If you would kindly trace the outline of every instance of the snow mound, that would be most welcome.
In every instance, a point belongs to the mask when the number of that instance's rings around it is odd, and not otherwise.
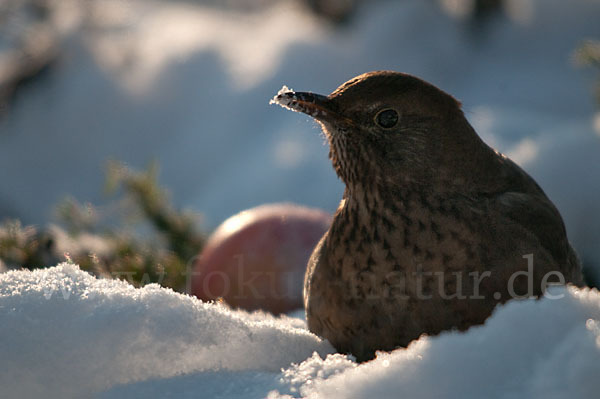
[[[448,332],[436,337],[422,337],[407,348],[380,354],[375,360],[358,366],[328,357],[325,361],[315,356],[298,366],[286,370],[284,378],[290,385],[297,386],[302,397],[311,398],[464,398],[596,398],[600,389],[600,321],[600,295],[597,290],[569,288],[563,287],[551,293],[561,299],[513,301],[499,308],[484,326],[472,328],[466,333]],[[286,398],[276,392],[272,392],[270,398]]]
[[[77,266],[65,263],[53,268],[33,271],[11,271],[0,275],[0,356],[3,366],[0,375],[0,397],[79,397],[107,389],[115,385],[154,378],[166,378],[199,371],[212,372],[218,370],[276,372],[294,362],[300,362],[316,351],[324,354],[333,350],[329,345],[308,332],[299,320],[235,311],[220,305],[202,302],[192,297],[177,293],[154,284],[137,289],[122,281],[98,279],[80,270]]]
[[[186,398],[208,397],[213,398],[378,398],[397,397],[420,398],[591,398],[600,392],[600,295],[597,290],[555,286],[549,296],[538,300],[512,301],[498,308],[485,325],[472,328],[465,333],[448,332],[435,337],[422,337],[407,348],[381,354],[373,361],[358,365],[345,355],[331,354],[333,348],[307,331],[300,319],[234,311],[153,285],[137,289],[123,282],[95,278],[69,263],[45,270],[4,272],[0,277],[0,358],[3,366],[0,375],[0,397],[46,397],[157,398],[167,397]]]

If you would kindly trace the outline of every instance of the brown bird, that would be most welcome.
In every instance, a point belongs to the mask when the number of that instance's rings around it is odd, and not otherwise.
[[[328,140],[333,167],[347,187],[329,230],[323,237],[310,258],[305,278],[304,297],[308,327],[312,332],[329,340],[339,352],[352,353],[360,362],[373,358],[377,350],[387,351],[407,345],[422,334],[432,335],[451,329],[463,330],[484,322],[496,305],[512,298],[540,296],[550,282],[582,284],[580,264],[567,239],[565,228],[559,212],[532,178],[512,161],[485,144],[466,119],[457,100],[436,87],[414,76],[390,71],[378,71],[361,75],[345,83],[328,96],[282,89],[272,101],[292,110],[309,114],[319,122]]]

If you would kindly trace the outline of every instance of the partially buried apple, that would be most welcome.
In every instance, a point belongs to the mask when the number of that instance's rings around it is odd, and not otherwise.
[[[192,284],[192,294],[203,300],[212,300],[220,298],[233,307],[249,310],[265,310],[276,314],[289,312],[301,308],[303,304],[302,298],[303,280],[307,262],[313,249],[330,225],[331,215],[323,211],[291,204],[269,204],[247,210],[231,217],[221,224],[212,235],[195,263]]]

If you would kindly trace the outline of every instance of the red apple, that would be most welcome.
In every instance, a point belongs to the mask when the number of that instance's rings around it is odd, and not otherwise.
[[[303,307],[302,295],[304,274],[310,254],[331,223],[331,216],[323,211],[291,204],[269,204],[243,211],[231,217],[221,224],[211,236],[195,264],[192,282],[192,294],[203,300],[212,300],[220,298],[233,307],[249,310],[262,309],[276,314],[288,312]]]

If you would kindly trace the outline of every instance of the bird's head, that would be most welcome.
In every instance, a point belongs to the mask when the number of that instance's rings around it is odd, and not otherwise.
[[[291,110],[308,114],[317,120],[321,125],[330,145],[330,156],[337,174],[350,189],[355,185],[370,186],[374,184],[393,185],[406,185],[445,186],[466,183],[464,174],[470,174],[468,160],[482,143],[462,114],[460,103],[447,93],[416,77],[401,73],[386,71],[379,71],[363,74],[343,84],[328,96],[282,89],[271,101]]]

